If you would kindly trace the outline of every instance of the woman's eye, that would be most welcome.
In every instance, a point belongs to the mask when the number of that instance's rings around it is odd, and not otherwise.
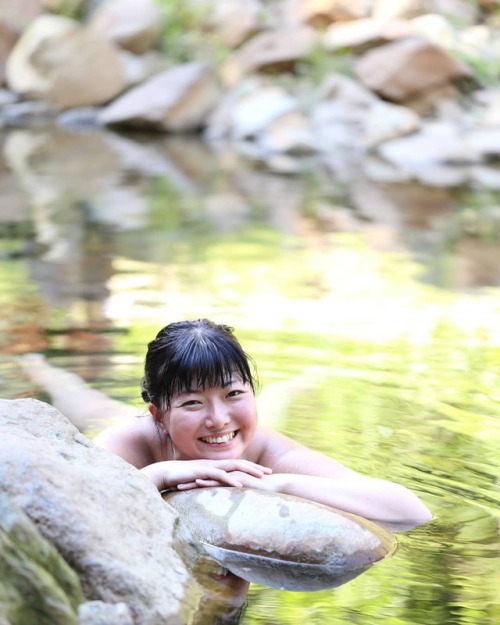
[[[181,407],[187,407],[197,405],[199,402],[195,400],[189,400],[181,404]]]
[[[236,397],[242,394],[243,394],[244,391],[235,389],[236,390],[233,390],[228,393],[228,397]]]

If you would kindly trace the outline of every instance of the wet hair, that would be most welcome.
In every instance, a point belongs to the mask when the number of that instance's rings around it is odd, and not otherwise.
[[[162,411],[169,410],[174,396],[193,387],[204,389],[228,385],[235,374],[245,383],[249,383],[255,392],[256,376],[252,372],[255,368],[252,359],[244,352],[231,327],[204,319],[193,321],[180,321],[165,326],[149,344],[145,360],[144,375],[142,382],[142,397],[145,402],[151,403]]]

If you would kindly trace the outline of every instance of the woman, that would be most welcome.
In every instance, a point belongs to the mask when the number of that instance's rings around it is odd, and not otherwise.
[[[255,396],[255,383],[248,358],[229,327],[204,320],[175,322],[163,328],[149,345],[145,361],[142,395],[149,408],[148,417],[108,428],[95,438],[96,444],[120,456],[138,468],[161,490],[184,490],[216,485],[253,488],[299,496],[374,520],[401,523],[419,524],[431,519],[431,513],[418,497],[401,485],[356,473],[335,460],[304,446],[281,434],[258,426]]]

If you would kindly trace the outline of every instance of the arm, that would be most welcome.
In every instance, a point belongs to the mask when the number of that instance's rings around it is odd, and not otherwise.
[[[431,513],[415,494],[399,484],[362,475],[349,469],[337,461],[297,443],[286,437],[274,432],[266,432],[267,442],[259,462],[273,468],[273,475],[265,475],[258,480],[243,476],[237,476],[244,485],[301,497],[374,520],[402,523],[422,523],[431,519]]]

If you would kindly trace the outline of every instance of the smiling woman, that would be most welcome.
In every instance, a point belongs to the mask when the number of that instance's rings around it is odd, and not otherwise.
[[[214,486],[247,487],[298,496],[371,519],[402,523],[417,524],[430,520],[431,514],[419,498],[401,485],[356,473],[335,460],[306,447],[279,433],[259,427],[254,393],[256,384],[249,359],[229,327],[204,320],[175,322],[163,328],[149,345],[145,361],[142,395],[149,408],[149,417],[109,428],[94,438],[97,444],[120,456],[144,472],[160,490],[184,490]]]

